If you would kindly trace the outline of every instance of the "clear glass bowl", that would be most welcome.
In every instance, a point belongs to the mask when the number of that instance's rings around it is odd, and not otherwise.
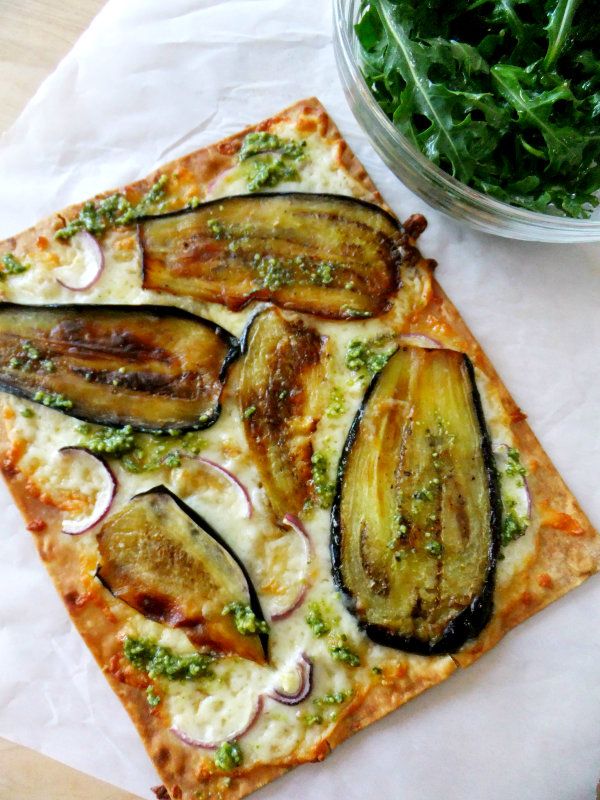
[[[537,213],[501,202],[479,192],[458,181],[427,159],[397,130],[375,101],[359,69],[359,47],[354,28],[362,0],[334,0],[335,54],[342,85],[354,115],[371,140],[376,150],[387,165],[409,188],[429,204],[452,217],[462,220],[476,229],[509,238],[534,241],[565,243],[600,241],[600,219],[578,220]]]

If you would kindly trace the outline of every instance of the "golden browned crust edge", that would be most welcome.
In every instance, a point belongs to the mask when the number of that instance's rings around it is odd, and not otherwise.
[[[436,669],[422,670],[420,675],[388,676],[356,697],[309,757],[293,758],[278,764],[262,764],[234,773],[231,786],[224,788],[221,778],[203,773],[200,754],[172,737],[158,713],[150,711],[142,689],[117,680],[107,667],[121,649],[116,634],[120,625],[98,601],[87,602],[78,559],[61,536],[58,514],[32,496],[21,478],[5,470],[8,486],[28,524],[40,521],[46,528],[34,534],[39,552],[75,624],[109,682],[130,715],[152,759],[173,800],[217,797],[238,800],[305,760],[322,760],[334,746],[451,674],[456,669],[451,659],[435,659]],[[505,406],[513,411],[512,429],[518,446],[527,462],[538,466],[529,479],[534,505],[544,513],[533,558],[498,595],[493,620],[476,642],[467,645],[454,659],[456,665],[467,666],[492,647],[508,630],[583,581],[600,567],[600,540],[544,452],[484,353],[434,278],[431,300],[420,316],[432,313],[447,324],[449,330],[464,341],[465,349],[497,389]],[[337,165],[356,182],[357,195],[387,207],[359,160],[355,157],[324,108],[315,97],[294,104],[273,117],[210,146],[169,163],[146,178],[123,189],[132,201],[142,195],[164,171],[176,171],[189,183],[188,194],[202,196],[202,186],[214,180],[232,165],[244,135],[253,130],[264,130],[288,118],[316,132],[332,148]],[[31,248],[40,234],[51,232],[80,211],[79,203],[0,244],[0,248],[15,250]],[[432,268],[428,262],[420,261],[425,270]],[[571,527],[568,533],[555,525]],[[552,497],[552,503],[544,507],[547,497]],[[572,522],[565,521],[560,515],[567,515]],[[540,582],[541,574],[550,577]],[[415,260],[421,255],[414,249]],[[419,317],[413,321],[418,329]],[[407,244],[414,248],[414,239]]]

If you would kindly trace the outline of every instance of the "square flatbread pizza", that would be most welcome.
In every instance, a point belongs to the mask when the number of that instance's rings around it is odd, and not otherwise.
[[[475,660],[516,625],[599,570],[600,541],[481,349],[434,277],[435,263],[422,258],[415,243],[427,222],[418,214],[398,222],[318,101],[309,98],[223,141],[166,165],[147,179],[65,210],[1,244],[0,393],[4,476],[72,620],[129,713],[172,799],[240,798],[300,763],[323,760],[339,742]]]

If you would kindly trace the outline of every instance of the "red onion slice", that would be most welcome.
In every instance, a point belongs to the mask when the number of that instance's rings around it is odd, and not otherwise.
[[[63,287],[72,291],[84,291],[92,287],[99,279],[103,271],[105,264],[104,254],[97,240],[88,231],[80,231],[71,238],[71,243],[78,251],[83,261],[83,267],[77,266],[62,267],[62,272],[67,276],[63,278],[56,277],[57,282]]]
[[[294,530],[301,537],[305,552],[306,562],[304,574],[300,581],[300,588],[294,600],[285,608],[271,613],[271,621],[277,621],[288,618],[304,601],[308,590],[308,568],[312,560],[314,550],[312,540],[309,534],[303,524],[298,517],[292,514],[286,514],[281,522]]]
[[[102,485],[97,493],[94,506],[90,513],[84,518],[71,520],[65,519],[62,524],[62,532],[71,535],[78,535],[86,532],[99,523],[108,513],[112,504],[117,488],[117,481],[115,475],[104,460],[83,447],[73,446],[67,446],[58,450],[63,455],[93,460],[95,468],[102,469]]]
[[[210,467],[221,474],[241,495],[245,504],[245,517],[250,518],[253,513],[253,506],[249,492],[245,485],[239,480],[235,474],[216,462],[200,456],[185,456]]]
[[[230,167],[225,170],[221,172],[206,185],[205,192],[205,197],[209,197],[220,184],[226,180],[227,176],[232,174],[231,173],[239,167],[236,163],[233,167]]]
[[[292,603],[285,608],[271,613],[270,618],[272,622],[280,621],[287,618],[302,605],[306,597],[309,588],[306,582],[303,582],[298,593]]]
[[[284,524],[291,528],[302,537],[306,553],[307,563],[311,562],[313,554],[313,545],[311,537],[303,524],[297,516],[289,513],[287,513],[282,520],[283,524]]]
[[[193,738],[175,726],[171,727],[170,731],[182,741],[190,746],[210,750],[216,750],[219,746],[225,742],[231,742],[241,738],[254,726],[261,714],[264,706],[264,698],[261,693],[258,697],[247,722],[240,728],[231,733],[226,737],[215,740],[199,740]]]
[[[443,348],[443,344],[438,340],[423,334],[415,333],[401,334],[398,338],[402,343],[423,348]]]
[[[524,515],[528,521],[531,521],[532,505],[531,494],[526,476],[522,477],[523,485],[519,486],[516,481],[510,476],[505,476],[505,471],[508,455],[508,450],[512,447],[506,443],[501,443],[493,446],[493,452],[496,458],[496,462],[498,466],[498,470],[505,480],[512,483],[511,489],[517,491],[520,496],[518,505],[524,506]]]
[[[312,690],[313,666],[312,660],[303,652],[299,656],[296,666],[299,676],[299,687],[296,692],[290,693],[282,689],[275,687],[267,692],[267,696],[282,704],[291,706],[299,704],[309,696]]]

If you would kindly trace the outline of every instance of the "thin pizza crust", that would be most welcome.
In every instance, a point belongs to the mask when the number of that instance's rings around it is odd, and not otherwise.
[[[508,414],[514,441],[528,467],[536,541],[522,564],[497,586],[493,618],[480,636],[452,657],[408,658],[407,665],[384,671],[382,677],[355,695],[310,752],[236,770],[226,778],[207,768],[203,755],[174,737],[162,709],[150,709],[144,692],[149,680],[123,661],[119,632],[122,624],[100,593],[83,577],[81,564],[67,537],[60,534],[61,513],[48,502],[41,502],[38,491],[17,468],[18,459],[3,435],[3,474],[34,538],[39,552],[75,624],[109,682],[133,720],[158,771],[173,800],[241,798],[304,761],[320,761],[343,740],[479,658],[510,629],[579,584],[600,568],[600,539],[556,471],[481,348],[433,276],[435,263],[422,258],[415,243],[422,226],[422,217],[407,223],[403,257],[430,278],[428,301],[408,318],[405,331],[434,334],[466,352],[494,389]],[[293,123],[300,134],[317,134],[332,152],[335,168],[343,171],[352,185],[352,194],[387,207],[365,171],[317,99],[302,100],[278,115],[211,146],[184,157],[122,190],[135,203],[165,170],[176,175],[177,185],[170,211],[185,206],[192,197],[203,198],[206,186],[212,185],[233,166],[244,135],[254,130],[270,131],[283,121]],[[0,250],[23,254],[34,248],[44,250],[56,230],[81,209],[76,204],[23,233],[0,244]]]

